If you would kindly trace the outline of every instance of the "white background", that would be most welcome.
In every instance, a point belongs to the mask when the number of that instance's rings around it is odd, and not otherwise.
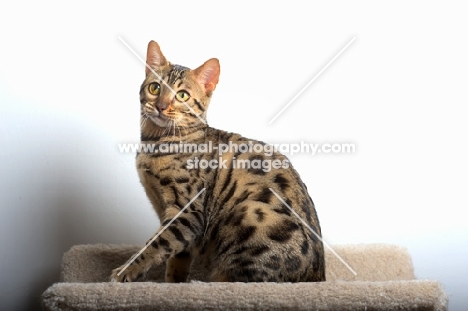
[[[407,247],[412,255],[417,278],[439,280],[450,296],[450,310],[460,310],[468,304],[467,287],[468,227],[464,211],[467,207],[467,141],[468,23],[466,6],[453,1],[412,2],[404,1],[379,2],[373,1],[254,3],[242,1],[220,4],[214,2],[154,1],[120,5],[113,3],[66,4],[30,2],[0,4],[0,273],[0,310],[37,309],[40,294],[59,277],[61,255],[73,245],[84,243],[122,243],[143,244],[157,228],[159,223],[138,181],[134,166],[134,154],[119,154],[118,143],[139,142],[139,86],[144,76],[143,64],[118,40],[119,35],[143,57],[149,40],[157,40],[169,61],[194,68],[213,56],[221,59],[221,77],[208,114],[209,125],[272,143],[327,142],[355,143],[357,153],[332,155],[292,155],[290,159],[305,181],[316,204],[325,240],[330,244],[391,243]],[[275,121],[269,126],[267,122],[354,37],[356,41]]]

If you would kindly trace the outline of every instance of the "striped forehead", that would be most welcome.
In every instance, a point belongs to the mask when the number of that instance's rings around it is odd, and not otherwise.
[[[169,85],[174,85],[177,81],[181,80],[185,77],[185,73],[190,70],[189,68],[178,65],[173,65],[169,71],[163,78]]]

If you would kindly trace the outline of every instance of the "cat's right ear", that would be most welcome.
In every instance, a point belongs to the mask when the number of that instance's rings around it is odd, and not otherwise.
[[[145,72],[147,76],[151,71],[148,67],[154,68],[155,67],[163,67],[167,65],[168,63],[166,59],[162,53],[158,44],[154,41],[150,41],[148,45],[146,62],[147,64]]]

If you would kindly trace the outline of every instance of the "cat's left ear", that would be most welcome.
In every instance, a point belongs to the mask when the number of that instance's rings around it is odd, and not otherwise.
[[[220,71],[220,67],[218,59],[212,58],[207,61],[201,66],[194,70],[193,73],[197,82],[204,87],[206,93],[209,97],[214,90],[218,82],[219,78]]]

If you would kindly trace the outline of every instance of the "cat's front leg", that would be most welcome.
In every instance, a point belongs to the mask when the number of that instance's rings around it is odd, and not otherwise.
[[[183,264],[190,260],[190,256],[185,254],[189,252],[197,238],[203,233],[203,219],[200,212],[196,211],[185,213],[176,219],[168,226],[164,226],[146,245],[143,251],[136,254],[130,259],[131,263],[122,266],[114,270],[111,275],[111,281],[120,282],[133,282],[143,279],[147,271],[153,266],[158,266],[171,257],[176,257],[175,261],[170,263],[177,265],[175,267],[179,269],[180,273],[172,274],[176,281],[182,281],[183,275],[188,274],[188,266]],[[163,225],[169,222],[166,220]],[[167,281],[172,281],[169,277]]]
[[[141,250],[137,253],[132,256],[125,264],[113,270],[110,279],[111,282],[134,282],[139,281],[145,279],[146,273],[153,265],[156,266],[163,262],[164,258],[160,258],[162,254],[159,252],[153,250],[159,243],[155,240],[159,239],[157,237],[153,242],[154,235],[153,238],[148,241],[142,251]],[[167,258],[171,255],[167,254],[166,253],[165,257]],[[156,235],[160,234],[158,232]]]
[[[165,281],[168,283],[177,283],[186,282],[189,274],[192,260],[190,252],[184,251],[168,259],[166,267]]]
[[[128,265],[126,264],[120,267],[113,270],[110,279],[111,282],[134,282],[142,280],[145,278],[147,272],[151,266],[144,264],[142,265],[141,261],[137,259]],[[136,256],[134,255],[129,261]]]

